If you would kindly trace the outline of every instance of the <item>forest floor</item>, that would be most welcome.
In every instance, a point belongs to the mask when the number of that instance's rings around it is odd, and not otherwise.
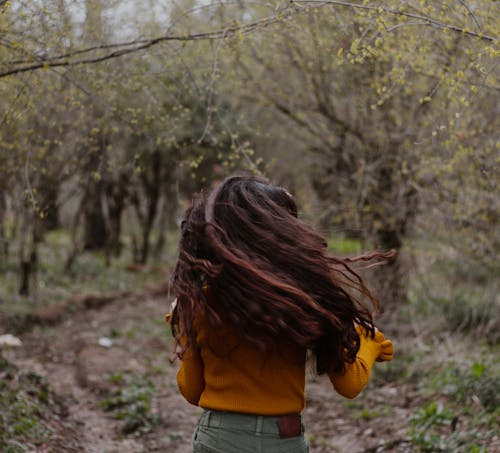
[[[167,305],[165,296],[131,294],[110,301],[97,308],[79,309],[54,326],[35,326],[21,336],[22,346],[2,352],[5,362],[0,370],[1,377],[10,385],[1,389],[4,393],[9,387],[17,396],[12,397],[16,405],[22,392],[32,399],[22,417],[12,415],[14,422],[9,424],[11,443],[4,438],[4,451],[127,453],[155,451],[185,453],[190,452],[190,438],[201,409],[188,404],[178,393],[175,379],[177,363],[171,363],[172,340],[164,319]],[[330,452],[374,452],[451,451],[500,452],[500,440],[494,426],[499,414],[489,412],[484,420],[471,422],[468,417],[486,416],[484,411],[460,412],[448,403],[450,395],[423,392],[419,381],[423,374],[407,370],[412,358],[394,364],[380,364],[368,388],[355,400],[346,400],[334,392],[327,378],[309,377],[306,389],[307,403],[304,416],[311,453]],[[480,369],[475,371],[478,376],[483,374]],[[39,405],[33,409],[33,399]]]

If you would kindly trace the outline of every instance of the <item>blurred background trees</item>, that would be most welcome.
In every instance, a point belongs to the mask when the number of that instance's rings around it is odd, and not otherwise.
[[[440,211],[454,212],[445,221],[453,231],[477,215],[466,213],[452,197],[441,197],[439,202],[429,200],[464,172],[475,181],[493,181],[495,144],[486,138],[495,136],[498,114],[498,85],[493,73],[493,49],[488,41],[471,39],[463,33],[449,33],[414,18],[401,20],[400,16],[388,13],[390,7],[422,17],[431,16],[440,23],[452,23],[465,29],[472,27],[481,33],[494,25],[489,21],[496,7],[489,2],[475,5],[474,13],[462,2],[429,2],[421,7],[386,3],[383,8],[341,8],[316,2],[295,2],[296,14],[281,26],[247,38],[244,45],[235,45],[226,71],[233,67],[240,82],[232,96],[242,92],[246,111],[253,106],[257,97],[263,110],[269,108],[275,117],[260,125],[267,135],[275,135],[277,124],[294,135],[296,148],[307,162],[305,168],[321,207],[318,221],[327,231],[336,228],[361,239],[364,248],[398,249],[398,259],[378,272],[379,290],[388,306],[405,300],[407,292],[408,261],[404,251],[406,239],[413,233],[418,214],[429,221],[426,211],[438,206]],[[484,200],[483,210],[493,201],[485,201],[495,186],[485,183],[483,192],[473,181],[474,193]],[[477,255],[484,255],[488,246],[493,252],[495,239],[481,235],[480,243],[490,243]],[[473,141],[469,131],[477,131],[485,141],[481,144]],[[494,208],[480,216],[494,222]],[[469,230],[469,239],[479,233],[478,225]],[[447,175],[442,171],[451,164],[455,169]],[[286,160],[287,148],[278,156]],[[465,253],[477,253],[479,245]],[[489,161],[490,165],[480,165],[479,161]],[[457,167],[450,162],[462,161]]]
[[[126,251],[130,262],[143,265],[162,256],[167,234],[175,231],[177,215],[193,192],[238,168],[261,172],[288,187],[298,199],[304,215],[330,237],[342,236],[359,242],[359,249],[396,248],[399,258],[378,273],[378,293],[389,307],[407,299],[412,246],[409,239],[425,237],[448,244],[460,257],[493,270],[499,242],[497,185],[499,84],[497,75],[499,6],[494,2],[480,0],[470,4],[460,0],[412,2],[388,0],[375,7],[366,2],[216,2],[179,1],[172,5],[151,1],[140,7],[124,0],[51,0],[43,2],[8,1],[0,3],[0,266],[5,270],[10,257],[17,255],[18,291],[27,295],[37,286],[38,247],[48,230],[59,228],[70,232],[71,242],[63,268],[68,272],[85,251],[101,250],[107,263]]]
[[[498,445],[498,343],[500,339],[499,231],[499,131],[500,86],[498,74],[500,2],[485,0],[282,0],[260,1],[0,0],[0,332],[18,334],[26,345],[17,352],[0,348],[0,403],[5,401],[0,419],[0,445],[9,451],[85,449],[99,438],[112,450],[180,451],[191,409],[172,411],[175,369],[166,359],[171,342],[162,319],[171,299],[166,282],[176,257],[179,219],[195,192],[240,169],[263,174],[289,190],[297,200],[301,217],[322,231],[332,254],[351,255],[375,249],[397,249],[397,258],[387,265],[361,271],[371,282],[387,315],[375,322],[396,344],[395,360],[374,370],[373,385],[358,402],[333,400],[328,382],[323,391],[314,377],[308,403],[311,451],[397,450],[481,452]],[[111,417],[103,418],[102,406],[120,400],[115,414],[125,415],[134,439],[112,434]],[[73,384],[68,410],[59,408],[59,402]],[[164,426],[155,422],[170,413]],[[86,405],[73,408],[75,397]]]

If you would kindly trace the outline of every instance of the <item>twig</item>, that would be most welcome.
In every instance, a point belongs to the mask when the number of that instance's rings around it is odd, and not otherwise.
[[[494,42],[499,41],[499,38],[495,36],[486,35],[467,30],[461,27],[455,26],[450,24],[446,24],[428,16],[423,16],[418,14],[410,13],[381,6],[359,4],[337,0],[291,0],[291,3],[302,4],[316,4],[345,6],[356,9],[360,9],[384,12],[393,15],[403,16],[422,21],[422,25],[430,26],[442,29],[446,29],[452,31],[463,34],[483,40]]]

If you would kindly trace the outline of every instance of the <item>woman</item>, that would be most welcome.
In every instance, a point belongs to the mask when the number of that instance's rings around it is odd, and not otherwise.
[[[349,267],[348,262],[390,257],[392,253],[375,253],[352,259],[335,258],[327,254],[326,241],[314,229],[297,218],[297,207],[291,195],[284,189],[254,176],[240,175],[227,178],[207,196],[198,196],[187,211],[183,222],[178,259],[173,278],[173,286],[177,301],[170,320],[181,364],[177,377],[180,392],[191,403],[205,409],[192,439],[194,452],[267,452],[308,452],[301,415],[305,402],[304,394],[306,361],[308,350],[318,374],[327,374],[336,391],[349,398],[355,397],[366,384],[374,361],[392,360],[393,346],[374,326],[371,312],[360,304],[358,299],[366,299],[376,308],[376,302],[358,275]]]

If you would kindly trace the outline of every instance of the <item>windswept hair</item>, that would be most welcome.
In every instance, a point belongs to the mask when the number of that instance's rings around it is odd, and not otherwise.
[[[317,374],[342,371],[345,364],[354,362],[361,341],[354,327],[357,323],[374,335],[372,312],[379,305],[359,275],[347,263],[378,258],[385,259],[391,256],[391,252],[377,252],[353,258],[340,258],[328,255],[326,240],[309,225],[298,219],[296,202],[286,190],[258,177],[247,175],[235,175],[227,178],[208,194],[197,195],[182,221],[179,254],[173,277],[173,290],[178,299],[171,323],[179,358],[194,343],[196,334],[193,325],[195,318],[204,316],[215,329],[228,324],[245,339],[264,351],[280,339],[285,339],[311,351],[315,359]],[[363,305],[367,301],[370,309]]]

